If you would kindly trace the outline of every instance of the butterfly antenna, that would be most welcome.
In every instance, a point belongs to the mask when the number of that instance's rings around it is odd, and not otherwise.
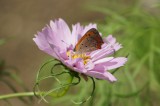
[[[70,45],[65,42],[66,41],[61,40],[62,42],[69,46]]]

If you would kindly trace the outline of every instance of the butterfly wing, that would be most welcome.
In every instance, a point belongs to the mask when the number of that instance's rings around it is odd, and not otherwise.
[[[94,28],[93,28],[89,30],[85,33],[85,34],[78,42],[76,45],[75,50],[77,53],[84,53],[93,51],[99,49],[101,49],[101,45],[104,43],[100,35],[99,36],[99,32]]]

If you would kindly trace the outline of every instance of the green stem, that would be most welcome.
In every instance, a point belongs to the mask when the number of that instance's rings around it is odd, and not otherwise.
[[[3,100],[17,97],[21,97],[34,96],[34,92],[24,92],[20,93],[16,93],[3,95],[0,95],[0,100]]]

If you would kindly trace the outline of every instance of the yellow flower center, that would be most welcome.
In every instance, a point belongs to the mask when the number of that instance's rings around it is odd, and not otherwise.
[[[71,51],[67,51],[67,56],[73,58],[71,59],[82,58],[83,59],[83,63],[85,66],[90,59],[90,56],[88,56],[84,53],[81,54],[71,53]]]

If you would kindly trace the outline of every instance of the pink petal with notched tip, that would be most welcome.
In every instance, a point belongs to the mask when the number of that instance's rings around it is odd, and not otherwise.
[[[82,34],[83,28],[80,24],[81,23],[76,23],[78,24],[72,25],[72,33],[73,39],[74,39],[72,43],[72,44],[74,48],[77,43],[79,38],[80,39]],[[75,37],[75,35],[76,35],[76,36]]]
[[[118,51],[121,47],[122,49],[121,43],[120,45],[117,41],[116,43],[116,38],[115,38],[111,35],[108,36],[104,38],[103,39],[104,42],[108,44],[111,44],[112,46],[115,50],[116,51]]]
[[[71,45],[73,40],[72,35],[71,37],[71,32],[68,26],[64,20],[60,19],[54,22],[52,21],[50,21],[51,34],[50,35],[52,36],[48,36],[51,38],[47,40],[50,40],[50,43],[53,43],[55,45],[61,45],[61,49],[65,49]]]
[[[111,73],[107,72],[105,72],[104,75],[108,80],[112,82],[117,81],[117,80]]]
[[[45,36],[44,33],[38,32],[38,35],[35,35],[35,38],[33,38],[34,42],[37,44],[38,48],[46,53],[47,53],[52,56],[56,58],[57,60],[58,58],[58,57],[55,52],[54,49],[53,50],[47,41]]]
[[[111,73],[107,72],[101,73],[96,71],[96,70],[94,71],[90,71],[86,73],[88,75],[99,79],[110,80],[108,81],[113,82],[117,80]]]
[[[103,66],[108,70],[114,69],[118,68],[122,66],[126,63],[127,59],[128,58],[122,57],[119,57],[115,58],[109,61],[103,61],[105,62],[98,64],[102,66]]]

